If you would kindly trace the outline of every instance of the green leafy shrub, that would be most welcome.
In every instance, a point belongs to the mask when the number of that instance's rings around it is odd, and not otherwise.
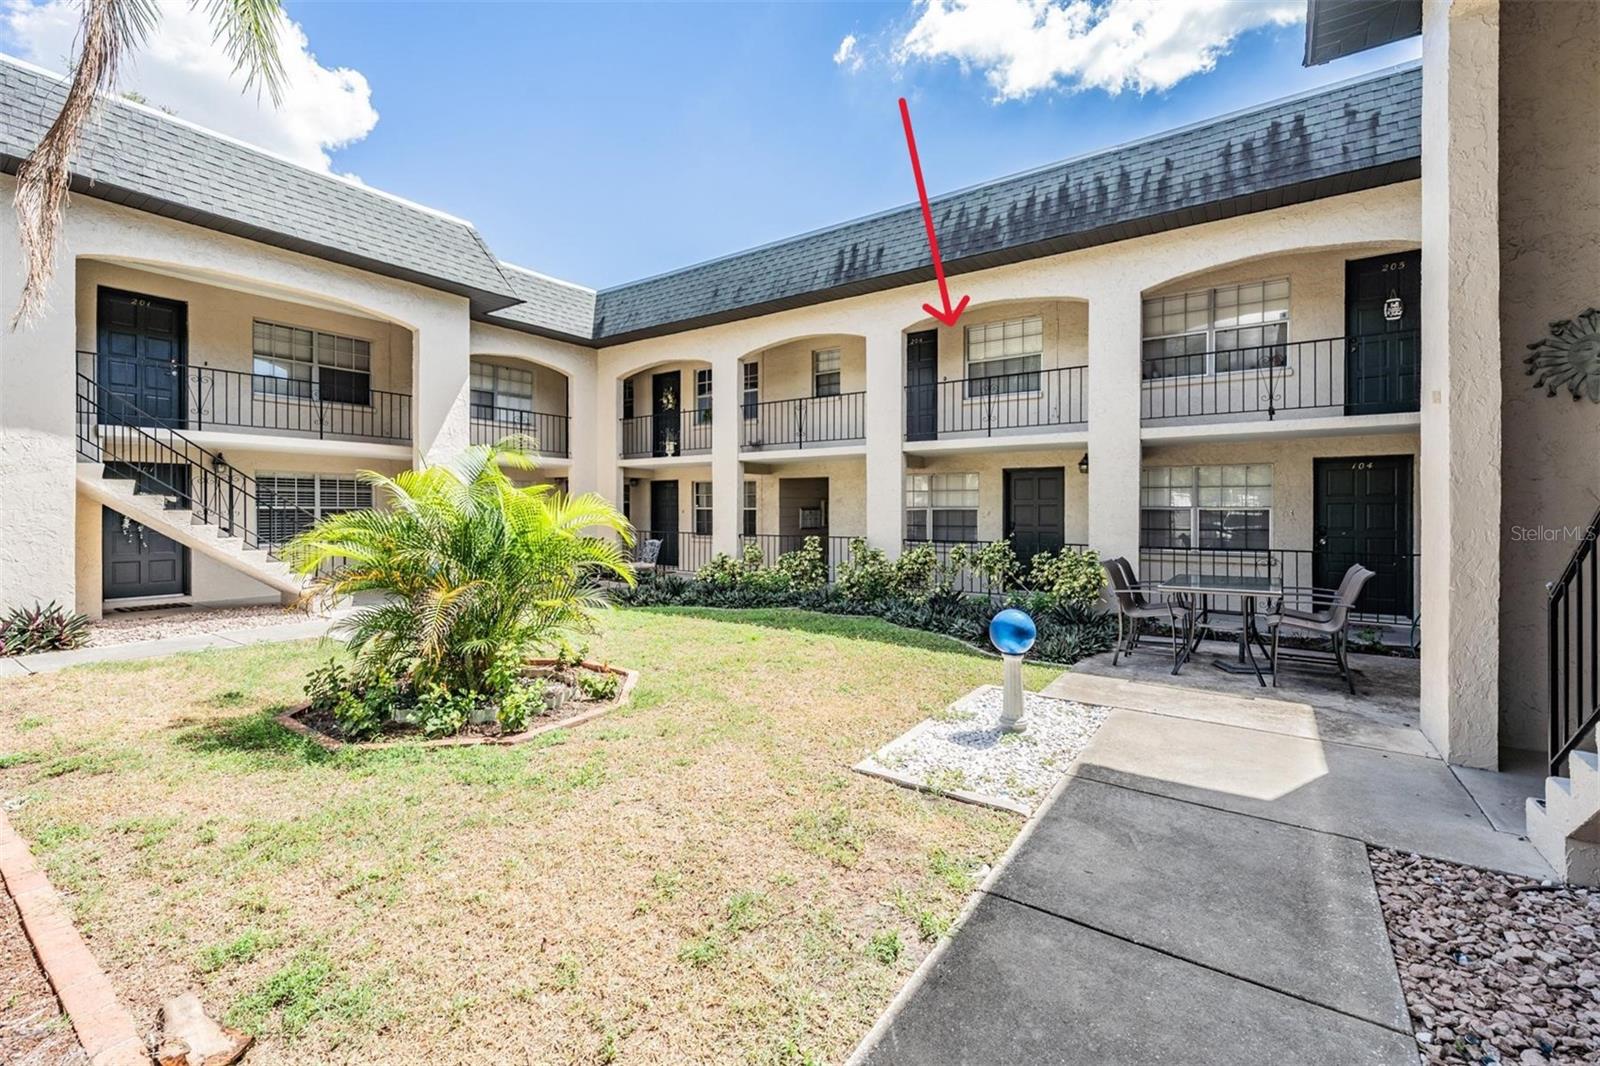
[[[849,542],[849,556],[840,563],[837,587],[845,599],[860,603],[869,603],[885,599],[892,594],[895,584],[895,568],[882,550],[868,547],[864,539],[856,538]]]
[[[633,533],[625,518],[597,494],[568,497],[545,485],[518,487],[503,468],[534,469],[536,459],[510,442],[466,448],[450,461],[388,477],[363,473],[389,505],[328,516],[289,543],[284,555],[299,573],[313,578],[312,595],[337,599],[377,592],[381,601],[359,609],[342,624],[361,676],[382,668],[416,691],[492,692],[489,673],[504,656],[520,662],[534,650],[590,628],[606,597],[603,579],[631,586],[635,580],[625,552]],[[594,529],[616,532],[621,542],[587,533]]]
[[[519,733],[525,730],[531,718],[543,711],[545,702],[545,682],[542,677],[526,684],[517,683],[500,696],[497,713],[497,720],[502,730],[507,733]]]
[[[347,692],[349,680],[343,667],[336,659],[330,658],[323,666],[314,668],[308,672],[305,690],[311,710],[326,712],[333,710]]]
[[[392,711],[387,691],[380,687],[361,694],[348,689],[341,692],[331,711],[344,738],[357,741],[370,739],[378,735],[390,719]]]
[[[991,592],[1003,593],[1012,587],[1019,577],[1021,568],[1016,555],[1009,541],[1002,539],[979,545],[958,545],[950,551],[950,565],[956,569],[967,569],[984,581]]]
[[[620,691],[622,677],[612,673],[583,672],[577,675],[577,684],[585,697],[592,700],[607,701],[615,698]]]
[[[1066,603],[1088,607],[1099,602],[1106,580],[1097,552],[1090,550],[1079,551],[1064,547],[1058,554],[1040,553],[1033,558],[1026,581],[1030,589],[1047,595],[1056,603]]]
[[[695,575],[696,580],[716,588],[734,588],[740,583],[744,570],[744,563],[725,553],[718,552],[711,560],[698,569]]]
[[[828,581],[828,567],[822,540],[815,536],[808,536],[803,540],[801,548],[783,555],[778,559],[775,569],[786,577],[786,588],[798,592],[816,592],[826,588]]]
[[[436,685],[424,690],[417,704],[418,725],[429,739],[450,736],[460,732],[467,724],[478,701],[477,692],[454,692]]]
[[[66,609],[53,601],[48,604],[13,608],[0,621],[0,656],[13,656],[76,648],[88,640],[90,623],[86,615]]]

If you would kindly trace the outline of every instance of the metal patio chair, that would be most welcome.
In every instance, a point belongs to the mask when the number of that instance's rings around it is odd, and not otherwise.
[[[657,539],[650,539],[640,542],[636,551],[632,565],[636,574],[648,570],[654,574],[659,571],[659,556],[663,540]]]
[[[1148,619],[1166,619],[1173,633],[1172,645],[1175,663],[1193,624],[1193,610],[1187,598],[1174,596],[1163,599],[1152,599],[1125,558],[1113,557],[1101,562],[1110,580],[1117,610],[1118,634],[1112,665],[1117,665],[1121,655],[1134,653],[1141,641],[1141,623]]]
[[[1352,695],[1357,694],[1348,660],[1348,634],[1351,612],[1367,583],[1376,573],[1357,563],[1348,568],[1336,591],[1311,587],[1284,588],[1284,597],[1265,621],[1272,635],[1270,654],[1274,687],[1279,684],[1280,638],[1285,631],[1329,639],[1332,659],[1311,655],[1283,657],[1283,661],[1305,662],[1335,668],[1346,682]],[[1292,601],[1309,605],[1309,610],[1290,608],[1287,604]]]

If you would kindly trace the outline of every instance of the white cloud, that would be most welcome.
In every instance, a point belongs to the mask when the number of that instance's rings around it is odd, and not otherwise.
[[[843,67],[852,72],[860,70],[863,64],[863,58],[857,49],[858,39],[854,34],[848,34],[841,41],[832,58],[835,64]]]
[[[895,50],[899,61],[952,59],[984,73],[999,100],[1024,98],[1042,90],[1100,89],[1113,95],[1129,88],[1141,92],[1166,90],[1191,75],[1210,71],[1237,35],[1262,26],[1287,26],[1304,18],[1305,0],[960,0],[919,0],[920,13]]]
[[[379,120],[365,76],[349,68],[327,68],[316,61],[302,27],[284,17],[279,43],[285,72],[283,99],[276,109],[267,94],[245,89],[243,77],[234,73],[232,62],[215,42],[204,12],[184,0],[160,0],[160,20],[143,49],[123,67],[119,90],[135,93],[151,106],[165,108],[180,117],[323,170],[330,169],[329,151],[364,138]],[[4,0],[0,15],[4,38],[23,58],[47,69],[64,70],[74,54],[80,7],[74,0]]]

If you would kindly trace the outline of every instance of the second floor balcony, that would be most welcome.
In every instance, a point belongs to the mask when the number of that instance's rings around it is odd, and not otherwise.
[[[1087,366],[1071,366],[912,384],[905,386],[906,441],[919,441],[1027,435],[1058,429],[1084,427],[1087,419]]]
[[[683,411],[676,410],[620,419],[620,454],[623,459],[668,458],[709,453],[712,446],[712,415],[708,408]]]
[[[507,407],[473,404],[470,408],[470,443],[476,445],[496,443],[509,437],[517,437],[532,441],[536,452],[542,456],[556,458],[570,458],[570,420],[568,416]]]
[[[853,392],[791,399],[748,402],[742,405],[741,447],[746,450],[776,450],[847,446],[864,442],[866,419],[866,392]]]
[[[79,352],[79,370],[102,387],[138,419],[187,431],[221,431],[404,445],[412,440],[412,395],[372,388],[366,376],[349,373],[325,377],[295,378],[174,362],[158,366],[138,365],[113,358],[100,359],[95,352]]]
[[[1249,421],[1297,417],[1359,416],[1419,411],[1421,354],[1418,330],[1361,335],[1143,358],[1140,413],[1143,423]]]

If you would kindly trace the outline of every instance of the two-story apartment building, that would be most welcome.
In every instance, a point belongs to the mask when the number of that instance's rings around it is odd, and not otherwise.
[[[1595,302],[1592,271],[1556,271],[1550,249],[1576,250],[1599,218],[1574,94],[1499,78],[1509,58],[1593,82],[1576,42],[1600,43],[1592,5],[1425,4],[1422,61],[934,198],[951,283],[972,302],[953,327],[926,317],[931,269],[919,212],[912,205],[599,292],[499,262],[469,223],[306,168],[133,103],[107,99],[79,155],[55,288],[42,319],[0,339],[0,599],[67,601],[90,613],[176,598],[207,604],[293,595],[297,587],[270,549],[319,515],[370,501],[356,470],[393,471],[517,431],[539,439],[545,479],[611,496],[681,570],[753,541],[771,556],[818,535],[836,562],[855,536],[894,555],[910,542],[961,543],[1008,537],[1025,552],[1075,544],[1130,558],[1150,577],[1179,568],[1280,568],[1290,583],[1327,585],[1357,559],[1379,571],[1362,607],[1372,621],[1422,633],[1424,730],[1450,760],[1493,767],[1501,747],[1544,745],[1543,583],[1556,577],[1572,546],[1514,539],[1510,525],[1581,526],[1599,495],[1595,469],[1568,455],[1567,439],[1596,442],[1592,408],[1543,400],[1521,379],[1521,351],[1553,321]],[[9,60],[0,62],[0,169],[10,175],[53,117],[64,89],[56,77]],[[1360,6],[1312,3],[1307,57],[1320,62],[1406,33],[1406,4]],[[21,276],[10,212],[0,215],[0,302],[13,307]]]

